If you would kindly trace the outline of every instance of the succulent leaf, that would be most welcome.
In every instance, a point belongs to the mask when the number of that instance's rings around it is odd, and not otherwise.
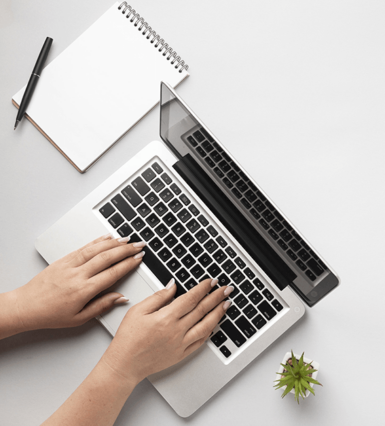
[[[313,395],[315,395],[314,391],[310,385],[305,380],[301,378],[301,382],[302,386],[309,390]]]

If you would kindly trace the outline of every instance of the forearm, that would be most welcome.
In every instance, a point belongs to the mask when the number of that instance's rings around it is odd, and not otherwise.
[[[16,291],[11,291],[9,292],[0,294],[0,339],[2,339],[19,333],[27,330],[26,328],[20,319],[18,310],[17,299]]]
[[[70,397],[65,402],[49,419],[44,422],[42,426],[65,426],[69,425],[74,426],[96,426],[100,425],[107,426],[113,425],[125,402],[135,387],[138,382],[134,379],[130,380],[129,375],[124,378],[104,363],[102,359],[89,375]]]

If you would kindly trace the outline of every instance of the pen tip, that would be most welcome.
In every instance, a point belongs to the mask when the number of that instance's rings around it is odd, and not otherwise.
[[[17,120],[14,127],[14,129],[15,131],[19,123],[19,121]]]

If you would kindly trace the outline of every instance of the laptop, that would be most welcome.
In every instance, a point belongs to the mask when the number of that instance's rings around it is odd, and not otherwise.
[[[232,304],[204,345],[180,363],[148,378],[153,385],[180,417],[189,417],[305,314],[305,304],[312,307],[339,285],[339,279],[327,263],[234,157],[182,100],[169,85],[161,82],[160,123],[160,141],[152,141],[37,239],[36,248],[49,264],[109,231],[116,237],[131,236],[131,242],[145,240],[147,244],[143,261],[136,271],[118,282],[114,288],[128,297],[131,301],[125,306],[118,306],[98,319],[113,336],[129,308],[165,286],[173,276],[177,284],[177,297],[187,292],[205,278],[218,278],[220,286],[233,285],[235,289],[230,295]]]

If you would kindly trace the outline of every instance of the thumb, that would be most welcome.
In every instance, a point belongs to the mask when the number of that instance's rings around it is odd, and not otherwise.
[[[175,282],[174,278],[172,278],[165,288],[161,290],[156,292],[152,295],[148,297],[138,304],[137,306],[146,314],[154,312],[171,302],[171,301],[175,295],[177,286]]]
[[[115,292],[111,292],[100,297],[85,306],[82,311],[77,314],[75,318],[77,323],[80,325],[95,317],[104,313],[112,308],[115,304],[119,304],[129,301],[122,294]]]

